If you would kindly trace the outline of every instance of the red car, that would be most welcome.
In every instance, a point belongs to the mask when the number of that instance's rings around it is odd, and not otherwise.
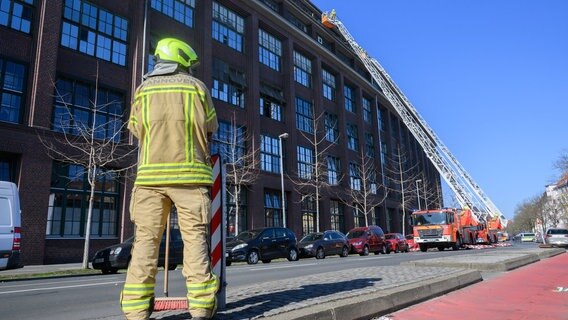
[[[386,244],[384,241],[384,233],[382,229],[378,226],[370,226],[368,227],[361,227],[355,228],[349,231],[346,235],[351,247],[351,252],[360,254],[361,256],[365,256],[372,252],[376,254],[382,253],[386,253]]]
[[[413,234],[409,234],[407,235],[406,236],[406,240],[410,250],[416,250],[418,249],[418,245],[415,243]]]
[[[394,252],[396,253],[401,252],[408,252],[409,250],[409,246],[406,239],[405,238],[402,234],[398,233],[387,233],[389,234],[385,234],[385,241],[387,245],[387,253]]]

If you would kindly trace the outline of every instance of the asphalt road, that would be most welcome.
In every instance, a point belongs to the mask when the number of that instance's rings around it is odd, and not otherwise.
[[[98,275],[64,278],[18,281],[0,283],[0,319],[10,314],[9,319],[75,320],[88,319],[100,319],[120,315],[118,300],[125,277],[124,272],[114,275]],[[345,258],[329,257],[323,260],[309,259],[302,259],[296,262],[280,261],[274,261],[269,264],[260,263],[256,265],[234,264],[227,268],[227,280],[230,290],[236,290],[240,287],[255,285],[261,285],[267,281],[290,279],[302,275],[329,272],[337,272],[339,277],[344,272],[349,272],[357,268],[373,266],[391,266],[398,265],[404,261],[426,259],[450,255],[475,254],[485,250],[461,250],[457,252],[451,251],[437,252],[438,251],[403,253],[384,255],[372,255],[364,257],[353,255]],[[180,270],[170,271],[170,280],[169,297],[185,296],[185,287]],[[159,272],[157,279],[157,292],[162,292],[163,272]],[[512,247],[490,249],[493,250],[507,250]],[[533,244],[522,244],[527,247]],[[522,245],[516,244],[517,248]]]

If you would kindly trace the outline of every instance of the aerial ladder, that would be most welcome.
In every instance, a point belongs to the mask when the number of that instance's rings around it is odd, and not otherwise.
[[[499,210],[453,155],[441,140],[421,116],[378,61],[370,56],[365,49],[360,46],[344,25],[337,17],[334,9],[330,13],[322,13],[322,24],[329,29],[336,28],[361,60],[371,75],[372,79],[377,83],[384,94],[409,130],[421,145],[427,156],[455,194],[456,199],[461,206],[472,210],[477,220],[488,221],[492,218],[500,219],[503,226],[508,223]]]

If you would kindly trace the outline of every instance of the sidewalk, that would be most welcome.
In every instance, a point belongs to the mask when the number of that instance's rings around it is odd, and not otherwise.
[[[502,297],[493,293],[493,282],[507,275],[513,275],[522,272],[525,280],[517,282],[521,287],[528,277],[524,272],[530,266],[531,274],[529,280],[535,274],[547,274],[551,263],[555,264],[559,261],[565,269],[568,257],[563,249],[512,249],[505,252],[489,249],[474,256],[466,255],[415,261],[396,267],[383,267],[361,268],[342,274],[340,279],[335,272],[313,275],[309,275],[283,281],[272,281],[260,287],[256,285],[238,289],[227,288],[227,305],[225,311],[220,311],[216,319],[220,320],[233,319],[266,319],[281,320],[304,319],[334,319],[338,320],[365,319],[382,316],[465,287],[471,288],[481,285],[489,286],[482,295],[499,301]],[[0,271],[0,275],[11,273],[20,274],[81,268],[81,263],[68,265],[28,266],[20,269]],[[171,320],[188,319],[188,311],[166,311],[153,313],[152,319]],[[482,274],[498,274],[490,280],[483,281]],[[105,320],[124,319],[120,316],[106,317]],[[557,287],[568,287],[568,283],[558,283]],[[568,276],[565,272],[562,279],[568,282]],[[419,320],[429,316],[410,317]],[[396,320],[408,318],[405,316],[399,316]],[[523,291],[520,288],[509,292]],[[568,293],[557,295],[563,297]],[[568,309],[564,307],[565,315]]]

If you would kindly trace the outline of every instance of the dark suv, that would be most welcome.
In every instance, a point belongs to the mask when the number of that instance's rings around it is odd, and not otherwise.
[[[233,241],[226,243],[226,265],[230,266],[232,262],[245,261],[249,264],[256,264],[259,260],[265,263],[269,263],[273,259],[282,258],[286,258],[290,261],[297,261],[299,257],[297,245],[297,239],[294,233],[290,229],[279,227],[268,227],[270,228],[257,229],[241,232]]]
[[[361,227],[355,228],[349,231],[346,235],[348,239],[351,246],[351,253],[358,253],[362,256],[365,256],[369,254],[369,252],[373,252],[376,254],[381,253],[386,254],[386,246],[384,233],[382,229],[378,226]]]

